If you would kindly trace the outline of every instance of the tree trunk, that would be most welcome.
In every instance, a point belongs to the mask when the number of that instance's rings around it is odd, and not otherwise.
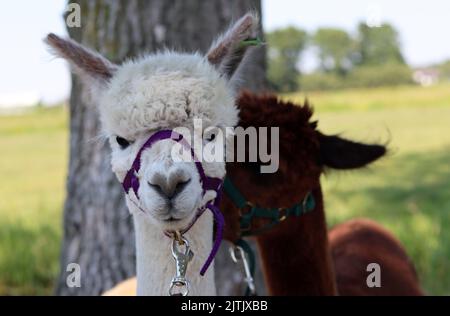
[[[95,104],[89,104],[84,95],[84,90],[77,78],[73,76],[70,103],[70,155],[67,185],[67,195],[64,212],[64,237],[61,255],[61,271],[56,288],[56,295],[97,295],[110,288],[122,280],[135,275],[135,257],[134,234],[131,219],[124,202],[124,195],[119,183],[111,171],[110,164],[110,150],[107,144],[99,138],[99,122]],[[95,49],[113,61],[119,63],[126,58],[135,56],[143,52],[150,52],[167,47],[187,51],[206,51],[214,37],[226,28],[232,20],[238,18],[251,8],[261,12],[260,0],[216,0],[212,1],[194,0],[187,1],[169,0],[140,1],[136,0],[80,0],[76,1],[81,7],[81,28],[68,28],[69,35],[75,40]],[[217,261],[218,293],[222,295],[241,294],[235,291],[242,278],[223,250]],[[254,60],[245,72],[246,87],[256,91],[264,89],[266,85],[265,76],[265,51],[261,48],[251,56]],[[69,287],[65,281],[71,273],[66,271],[68,263],[78,263],[81,269],[81,287]]]

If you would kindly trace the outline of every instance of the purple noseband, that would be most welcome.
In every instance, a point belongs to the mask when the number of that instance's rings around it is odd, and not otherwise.
[[[131,167],[128,171],[122,185],[127,195],[131,188],[139,200],[138,190],[140,185],[137,175],[141,166],[141,156],[144,150],[151,147],[157,142],[168,139],[170,139],[181,144],[185,148],[189,150],[194,161],[199,174],[204,196],[207,190],[212,190],[216,192],[216,198],[212,201],[207,202],[203,207],[199,208],[194,218],[188,226],[179,233],[183,234],[188,231],[207,208],[213,213],[216,224],[216,234],[213,247],[206,261],[201,269],[200,274],[203,276],[214,258],[218,250],[222,240],[224,222],[224,218],[220,211],[219,206],[222,189],[223,180],[218,178],[208,177],[205,173],[201,163],[197,158],[192,148],[182,135],[172,130],[162,130],[152,134],[140,149]]]

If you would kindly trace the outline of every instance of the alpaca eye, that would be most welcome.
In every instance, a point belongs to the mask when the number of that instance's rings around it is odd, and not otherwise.
[[[218,128],[215,128],[210,131],[211,132],[206,133],[205,137],[205,141],[210,142],[215,140],[218,133]]]
[[[216,137],[216,134],[213,133],[211,134],[207,137],[207,141],[209,142],[213,141]]]
[[[130,144],[131,143],[127,140],[119,136],[117,136],[116,139],[117,142],[121,148],[122,149],[123,149],[127,148]]]

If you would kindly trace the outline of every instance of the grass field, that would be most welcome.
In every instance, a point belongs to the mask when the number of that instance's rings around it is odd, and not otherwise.
[[[51,294],[54,278],[58,270],[58,260],[61,235],[61,218],[64,195],[68,140],[67,131],[67,112],[63,107],[49,109],[37,109],[25,114],[12,116],[0,116],[0,146],[1,150],[0,161],[0,294],[16,295],[21,294]]]
[[[390,152],[388,156],[367,169],[348,172],[329,172],[323,178],[326,208],[330,225],[350,218],[363,216],[375,219],[390,229],[403,243],[416,264],[422,283],[428,294],[450,295],[450,95],[450,84],[427,88],[409,87],[318,93],[311,93],[308,97],[315,107],[320,130],[327,133],[340,133],[344,136],[362,141],[390,141]],[[22,115],[0,117],[0,294],[51,294],[53,281],[58,269],[58,259],[61,234],[61,221],[67,158],[67,111],[61,107],[52,109],[38,109]],[[284,97],[301,101],[305,95],[293,94]]]
[[[322,93],[312,93],[307,96],[315,108],[316,117],[319,121],[319,128],[324,132],[332,134],[337,133],[352,139],[369,142],[374,141],[389,142],[390,154],[367,169],[355,171],[330,171],[323,178],[325,205],[330,226],[344,220],[356,217],[368,217],[378,221],[388,228],[401,240],[416,265],[422,283],[428,294],[443,295],[450,295],[450,85],[440,85],[427,88],[414,87],[387,88],[368,90],[356,90]],[[300,101],[306,97],[302,94],[285,95],[285,98]]]

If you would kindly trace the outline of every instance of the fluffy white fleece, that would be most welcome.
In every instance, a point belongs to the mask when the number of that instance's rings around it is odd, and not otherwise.
[[[197,54],[187,54],[171,52],[163,52],[128,61],[121,65],[99,95],[99,110],[104,132],[109,136],[112,147],[112,167],[120,181],[130,166],[138,150],[151,132],[166,128],[187,127],[193,129],[194,118],[202,119],[203,128],[210,126],[235,126],[238,122],[238,112],[235,102],[234,90],[229,81],[204,57]],[[174,272],[174,261],[170,253],[170,240],[162,234],[162,224],[151,220],[145,216],[141,216],[127,195],[127,204],[130,210],[135,216],[137,259],[138,295],[163,295],[167,293],[167,287]],[[198,273],[212,246],[213,217],[209,214],[205,214],[186,235],[196,255],[189,266],[187,276],[191,283],[191,295],[215,295],[214,266],[203,278]],[[198,176],[194,164],[184,164],[185,171],[191,173],[192,183],[179,197],[179,203],[190,205],[201,202],[197,200],[198,194],[191,193],[200,187]],[[142,157],[142,173],[159,165],[164,166],[171,165],[170,160],[159,164],[160,156],[154,152],[171,152],[160,149],[171,144],[161,142],[151,150],[147,150]],[[156,209],[158,198],[144,183],[140,188],[141,203],[149,209]],[[225,173],[225,163],[202,163],[208,176],[223,177]],[[115,140],[115,134],[135,142],[130,148],[123,150],[119,149]],[[186,222],[196,214],[191,211],[191,215],[186,218]],[[162,172],[168,171],[162,168]]]
[[[100,97],[100,115],[104,131],[108,134],[116,134],[126,138],[132,139],[138,134],[154,129],[182,126],[192,126],[193,118],[202,118],[204,126],[215,125],[235,126],[238,121],[238,111],[235,105],[235,97],[229,83],[204,57],[197,54],[186,54],[171,52],[158,53],[160,54],[148,55],[136,60],[130,60],[121,65]]]
[[[92,100],[98,104],[103,132],[109,138],[112,149],[111,165],[118,179],[122,181],[140,147],[153,132],[167,128],[186,127],[193,131],[194,118],[202,119],[203,129],[209,126],[230,127],[238,124],[238,112],[235,102],[235,89],[229,80],[244,56],[245,51],[240,46],[242,40],[255,37],[258,21],[256,14],[249,13],[236,22],[211,48],[207,55],[178,53],[169,51],[147,55],[137,59],[126,61],[121,66],[113,65],[104,58],[71,40],[64,40],[51,33],[46,40],[56,54],[68,60],[90,89]],[[175,204],[179,204],[178,211],[189,211],[191,215],[181,220],[183,226],[193,217],[198,206],[202,206],[199,176],[193,162],[175,165],[170,156],[168,141],[164,141],[145,151],[142,157],[140,194],[143,207],[152,214],[145,214],[127,197],[127,206],[135,216],[137,259],[138,295],[166,295],[169,283],[174,274],[174,262],[170,249],[170,240],[161,233],[166,228],[162,221],[156,221],[159,200],[163,200],[154,189],[150,189],[146,175],[158,171],[167,175],[175,168],[182,168],[184,172],[191,175],[191,182],[176,199]],[[213,217],[208,213],[203,215],[186,235],[196,253],[187,271],[194,295],[215,295],[214,266],[202,277],[198,273],[212,246]],[[207,176],[220,177],[225,176],[225,162],[204,162],[203,166]],[[119,147],[115,135],[131,141],[131,145],[124,149]],[[131,197],[135,202],[136,198],[131,192]],[[171,224],[169,228],[180,229]],[[202,198],[209,200],[211,196]]]

